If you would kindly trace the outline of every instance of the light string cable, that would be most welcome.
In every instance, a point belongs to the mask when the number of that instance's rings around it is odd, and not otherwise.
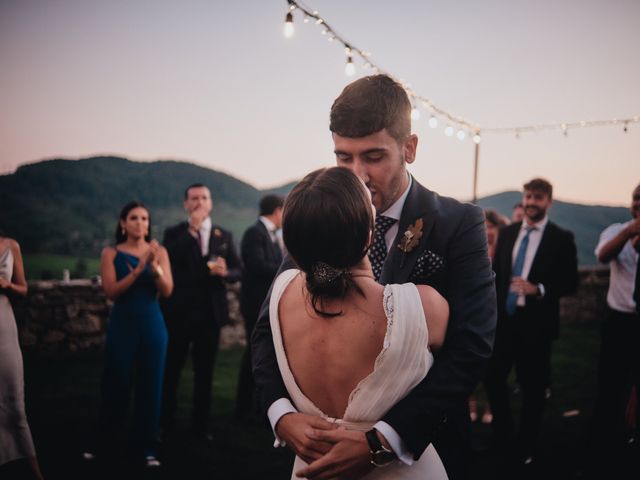
[[[444,132],[449,137],[455,135],[460,141],[468,137],[478,144],[481,140],[481,133],[502,134],[511,134],[519,138],[521,133],[533,133],[545,131],[560,131],[567,137],[569,129],[608,126],[623,126],[623,130],[626,134],[629,124],[640,123],[640,116],[602,120],[586,120],[575,122],[562,122],[528,125],[513,127],[484,127],[460,116],[453,114],[438,106],[429,98],[413,90],[409,84],[391,74],[383,69],[372,60],[371,53],[357,47],[336,31],[316,10],[312,10],[297,0],[287,0],[289,7],[285,17],[284,35],[288,38],[292,37],[294,33],[294,11],[299,11],[304,15],[303,23],[313,22],[321,28],[321,34],[327,37],[329,42],[337,41],[343,45],[346,57],[345,72],[347,76],[353,76],[355,72],[354,56],[359,57],[365,68],[369,69],[376,73],[386,74],[404,87],[412,103],[412,119],[416,121],[420,119],[420,106],[430,113],[428,123],[431,128],[437,128],[441,119],[446,125]]]

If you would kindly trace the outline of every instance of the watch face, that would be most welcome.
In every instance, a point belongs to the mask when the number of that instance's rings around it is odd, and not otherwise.
[[[385,449],[377,450],[372,456],[373,456],[372,462],[377,466],[385,466],[392,462],[392,461],[396,459],[396,455],[392,452]]]

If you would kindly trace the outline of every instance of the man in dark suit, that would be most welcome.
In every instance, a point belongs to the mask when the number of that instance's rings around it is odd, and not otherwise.
[[[493,265],[495,271],[498,308],[498,322],[493,356],[489,363],[485,384],[493,413],[493,440],[498,453],[507,454],[521,464],[532,463],[543,413],[547,375],[550,362],[552,340],[557,337],[559,328],[559,299],[576,291],[578,279],[576,247],[572,233],[562,229],[548,219],[547,212],[552,204],[552,186],[547,180],[536,178],[524,185],[523,202],[525,216],[523,221],[504,227],[499,234]],[[514,435],[514,422],[511,415],[507,385],[507,377],[514,363],[523,396],[521,420],[517,440]]]
[[[230,233],[211,223],[212,198],[209,189],[201,184],[192,184],[185,191],[184,207],[188,215],[188,220],[166,230],[163,243],[168,250],[174,279],[174,292],[162,305],[169,335],[164,385],[162,415],[162,426],[165,434],[170,434],[175,427],[174,422],[177,393],[181,371],[191,346],[194,373],[193,412],[193,433],[202,440],[210,441],[209,424],[213,369],[217,352],[220,328],[229,322],[229,317],[225,283],[238,281],[242,275],[241,262],[238,256]]]
[[[240,368],[236,400],[235,419],[239,421],[252,421],[257,419],[257,406],[254,401],[254,385],[251,367],[251,345],[249,340],[259,314],[260,308],[282,261],[282,251],[278,241],[277,232],[282,226],[283,197],[275,194],[270,194],[263,197],[260,202],[260,215],[258,221],[244,232],[241,244],[241,254],[244,266],[244,273],[242,279],[241,302],[241,309],[244,319],[247,343]]]
[[[446,340],[426,378],[406,397],[395,405],[368,433],[345,430],[331,430],[332,425],[319,418],[298,413],[289,400],[276,362],[268,315],[268,300],[264,305],[253,335],[254,377],[270,421],[279,442],[284,442],[311,465],[299,474],[313,479],[320,473],[333,477],[358,478],[375,467],[385,465],[393,455],[408,464],[419,457],[429,444],[433,443],[444,464],[450,479],[466,478],[469,453],[469,422],[467,400],[479,381],[486,361],[491,354],[495,325],[495,299],[494,278],[489,262],[483,212],[480,208],[437,195],[420,185],[407,171],[406,166],[415,160],[418,138],[411,131],[410,111],[411,104],[403,87],[385,74],[358,79],[346,87],[332,106],[330,125],[333,136],[337,164],[355,172],[369,188],[377,211],[375,240],[370,256],[376,277],[381,284],[409,282],[432,285],[446,297],[450,306],[450,317]],[[378,447],[376,437],[391,454]]]

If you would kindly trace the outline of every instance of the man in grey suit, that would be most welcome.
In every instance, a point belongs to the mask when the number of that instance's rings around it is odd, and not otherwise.
[[[397,404],[368,433],[343,430],[331,430],[331,424],[321,419],[297,412],[289,399],[277,366],[268,317],[268,300],[264,305],[252,338],[254,375],[264,407],[279,442],[284,442],[311,465],[298,473],[308,478],[358,478],[372,469],[397,459],[409,465],[419,457],[429,444],[433,443],[444,464],[450,479],[467,478],[470,430],[467,401],[481,377],[484,365],[491,353],[495,326],[495,300],[494,277],[489,263],[483,213],[480,208],[443,197],[423,187],[408,173],[406,166],[415,161],[418,139],[411,131],[410,101],[403,87],[385,74],[357,79],[345,88],[332,106],[330,123],[337,165],[350,169],[362,179],[372,194],[372,201],[378,212],[374,242],[370,256],[375,275],[381,284],[410,282],[431,285],[444,295],[450,306],[450,318],[445,344],[436,355],[434,365],[425,379],[406,397]]]

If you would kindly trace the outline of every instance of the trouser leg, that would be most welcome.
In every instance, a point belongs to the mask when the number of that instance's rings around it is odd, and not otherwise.
[[[173,322],[168,322],[168,342],[165,367],[162,398],[161,419],[162,428],[166,431],[174,429],[175,415],[177,404],[177,395],[181,372],[185,362],[191,340],[187,325],[174,326]],[[183,319],[175,319],[176,324]]]
[[[193,423],[194,430],[200,432],[206,432],[209,427],[209,422],[211,407],[213,374],[215,359],[217,354],[219,337],[219,327],[216,325],[202,325],[196,333],[193,344],[194,388],[194,400]]]
[[[145,333],[139,354],[139,365],[137,378],[135,417],[139,443],[145,455],[156,455],[156,445],[159,435],[159,425],[163,384],[163,377],[167,345],[167,332],[163,321],[158,317],[150,321]]]

